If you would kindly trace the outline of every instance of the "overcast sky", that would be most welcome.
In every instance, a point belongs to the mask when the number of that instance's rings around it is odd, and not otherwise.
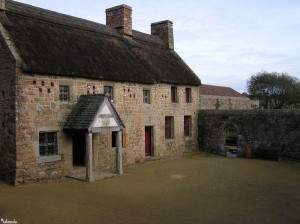
[[[175,41],[175,50],[201,79],[203,84],[228,86],[244,93],[247,79],[252,75],[264,70],[270,71],[285,72],[300,79],[300,0],[185,0],[151,0],[97,0],[18,0],[21,2],[59,12],[105,24],[105,9],[122,4],[127,4],[133,8],[133,29],[150,34],[150,23],[166,20],[173,21]]]

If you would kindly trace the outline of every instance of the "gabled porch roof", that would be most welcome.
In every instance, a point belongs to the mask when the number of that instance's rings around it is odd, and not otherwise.
[[[72,111],[68,116],[65,122],[64,126],[64,130],[86,130],[93,133],[105,131],[116,131],[124,129],[125,127],[122,121],[114,107],[108,98],[103,94],[99,94],[95,95],[82,95],[79,99]]]

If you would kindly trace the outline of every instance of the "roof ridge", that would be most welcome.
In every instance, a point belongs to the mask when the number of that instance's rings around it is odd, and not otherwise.
[[[50,23],[80,30],[94,32],[121,38],[120,34],[114,29],[106,25],[93,21],[58,12],[34,6],[27,4],[9,0],[7,0],[7,11],[11,13],[38,20]]]
[[[117,30],[107,25],[70,15],[42,8],[19,2],[10,0],[6,0],[8,4],[7,5],[8,12],[38,20],[70,28],[77,29],[85,31],[98,33],[123,39]],[[153,43],[159,45],[165,45],[161,38],[147,33],[136,30],[133,30],[133,32],[138,35],[133,35],[133,39],[140,40],[149,43]],[[59,18],[57,17],[65,17],[65,19]],[[33,12],[37,10],[39,12]],[[72,22],[66,22],[70,20]],[[144,38],[140,36],[148,37]]]

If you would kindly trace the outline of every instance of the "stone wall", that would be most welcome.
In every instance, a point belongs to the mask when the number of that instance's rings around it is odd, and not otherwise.
[[[15,141],[15,122],[16,118],[15,111],[15,72],[15,62],[14,58],[9,49],[2,35],[0,35],[0,95],[0,179],[10,183],[14,183],[15,171],[16,164]]]
[[[193,103],[185,103],[185,86],[177,86],[179,103],[171,103],[171,85],[164,84],[148,85],[129,83],[120,83],[92,80],[80,78],[70,78],[24,74],[20,72],[18,76],[17,95],[17,146],[18,159],[16,173],[16,185],[31,182],[52,180],[66,175],[73,171],[72,156],[72,133],[65,133],[62,129],[65,119],[72,109],[80,95],[87,94],[96,94],[103,93],[105,86],[112,86],[114,90],[114,104],[126,128],[123,134],[123,166],[144,162],[145,157],[145,126],[153,126],[153,157],[160,158],[178,156],[197,150],[197,113],[199,106],[199,87],[192,87]],[[115,167],[115,155],[116,151],[111,144],[111,133],[93,134],[93,168],[110,169]],[[39,154],[39,135],[40,131],[55,131],[58,135],[59,158],[55,161],[49,162],[41,162]],[[165,140],[165,116],[174,116],[175,135],[173,139]],[[60,102],[59,97],[59,85],[70,85],[71,98],[70,102]],[[192,135],[184,138],[184,115],[192,116]],[[143,88],[151,91],[151,104],[143,103]]]
[[[201,102],[200,106],[201,105],[200,109],[207,110],[211,110],[216,109],[225,110],[230,109],[234,110],[249,109],[257,107],[257,102],[252,102],[249,98],[245,97],[235,97],[219,96],[205,95],[201,95],[200,102]]]
[[[300,110],[239,110],[235,111],[231,110],[200,110],[198,114],[198,137],[199,149],[208,151],[223,155],[225,154],[225,141],[224,132],[227,127],[230,127],[235,129],[239,137],[239,143],[238,147],[242,150],[249,148],[255,149],[259,147],[268,147],[270,146],[282,148],[282,153],[283,157],[293,159],[300,160]]]

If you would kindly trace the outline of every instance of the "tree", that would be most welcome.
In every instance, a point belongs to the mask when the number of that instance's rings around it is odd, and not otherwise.
[[[252,99],[260,100],[263,104],[264,108],[276,109],[289,108],[299,108],[300,104],[300,81],[295,77],[293,77],[286,73],[280,73],[274,72],[270,73],[266,71],[263,71],[251,76],[251,77],[247,82],[247,90],[250,97]]]

